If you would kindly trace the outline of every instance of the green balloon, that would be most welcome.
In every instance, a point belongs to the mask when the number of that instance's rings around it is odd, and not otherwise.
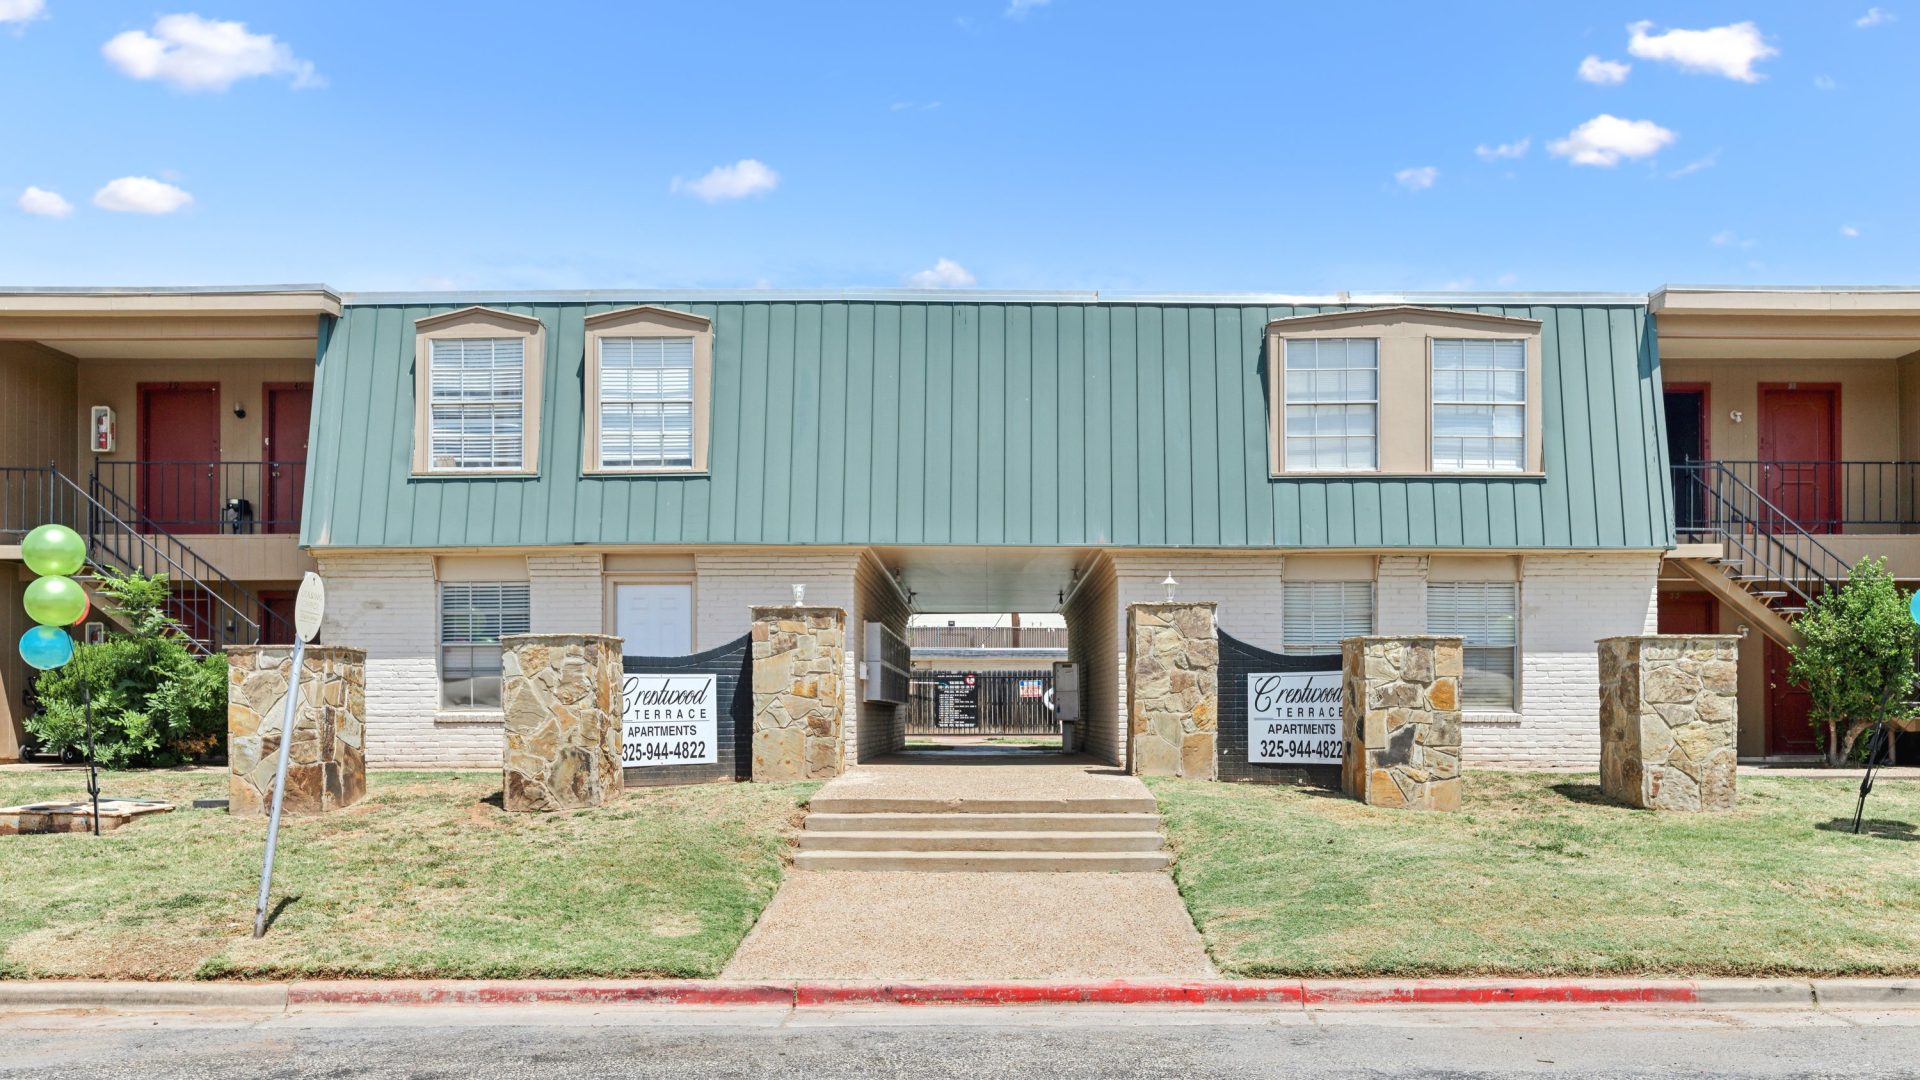
[[[41,577],[66,576],[76,572],[86,563],[86,542],[73,530],[63,525],[49,524],[34,528],[21,542],[21,555],[28,568]]]
[[[65,627],[75,623],[87,609],[88,599],[84,589],[70,578],[61,575],[37,578],[25,588],[24,605],[28,616],[42,626]]]

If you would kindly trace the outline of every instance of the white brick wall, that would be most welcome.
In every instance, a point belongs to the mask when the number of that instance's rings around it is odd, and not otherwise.
[[[607,633],[612,631],[606,624],[603,590],[602,559],[599,555],[568,552],[527,555],[530,608],[529,632],[537,634],[564,633]]]
[[[325,641],[367,650],[367,761],[373,767],[498,767],[501,761],[504,734],[497,718],[467,723],[437,716],[440,690],[436,652],[438,605],[433,558],[428,552],[339,555],[317,552],[315,561],[328,586],[328,606],[322,632]]]
[[[1375,599],[1376,607],[1375,630],[1376,634],[1416,634],[1424,632],[1426,624],[1426,587],[1428,560],[1426,556],[1394,556],[1379,556],[1376,572]]]

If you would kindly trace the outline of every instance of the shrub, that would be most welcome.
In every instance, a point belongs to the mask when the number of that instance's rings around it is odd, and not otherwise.
[[[102,569],[97,594],[103,608],[127,628],[109,633],[103,643],[77,643],[74,658],[63,667],[41,673],[34,684],[40,711],[25,721],[28,733],[45,753],[85,748],[84,690],[91,688],[95,756],[108,767],[173,763],[203,756],[222,745],[226,724],[227,663],[223,654],[195,657],[183,632],[166,610],[171,591],[166,575],[121,574]]]
[[[1920,630],[1908,612],[1912,593],[1902,593],[1880,559],[1864,558],[1851,569],[1847,583],[1816,596],[1796,625],[1805,642],[1790,649],[1789,680],[1808,689],[1811,700],[1809,717],[1823,741],[1830,763],[1838,765],[1863,728],[1876,722],[1904,717],[1911,711],[1906,703],[1916,680],[1915,651],[1920,645]]]

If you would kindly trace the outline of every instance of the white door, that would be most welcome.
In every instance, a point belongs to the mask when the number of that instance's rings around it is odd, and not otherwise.
[[[615,631],[623,640],[623,654],[629,656],[681,656],[693,653],[692,616],[692,586],[688,584],[622,583],[614,585]]]

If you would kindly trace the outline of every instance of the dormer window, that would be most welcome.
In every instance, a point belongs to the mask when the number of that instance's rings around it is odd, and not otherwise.
[[[416,418],[414,472],[418,475],[529,475],[537,472],[540,370],[544,337],[541,322],[526,316],[485,308],[470,308],[420,320],[416,325]]]
[[[664,308],[647,306],[597,314],[586,319],[586,435],[582,445],[586,473],[696,473],[706,471],[711,390],[712,334],[710,322],[699,316]]]

